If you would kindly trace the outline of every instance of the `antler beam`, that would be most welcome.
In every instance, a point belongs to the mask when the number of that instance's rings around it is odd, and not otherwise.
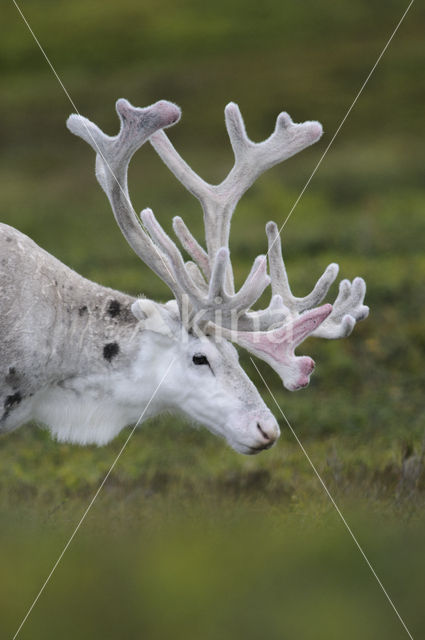
[[[149,138],[159,128],[170,126],[180,120],[181,110],[175,105],[166,101],[160,101],[146,108],[135,108],[126,99],[121,99],[116,102],[116,109],[121,125],[118,135],[112,137],[102,132],[97,125],[81,115],[72,114],[66,122],[70,131],[87,142],[96,151],[96,178],[110,201],[117,222],[124,236],[137,255],[166,283],[178,298],[179,292],[175,279],[166,257],[162,254],[143,230],[137,218],[129,196],[127,178],[128,165],[133,155]]]
[[[279,114],[273,134],[263,142],[255,143],[248,138],[243,120],[238,105],[229,102],[225,110],[225,121],[235,160],[233,168],[225,179],[218,185],[210,185],[194,172],[180,156],[163,130],[151,135],[150,142],[164,162],[179,180],[201,203],[204,214],[205,236],[209,266],[210,271],[216,254],[220,248],[228,246],[231,220],[236,205],[246,191],[264,171],[281,162],[317,141],[322,134],[322,126],[317,122],[294,123],[286,112]],[[200,267],[205,271],[205,258],[200,246],[178,218],[175,222],[175,231],[190,255],[197,261],[197,255],[202,254]],[[228,268],[227,286],[233,293],[234,283],[231,268]]]
[[[230,267],[229,251],[224,247],[219,250],[212,260],[194,239],[182,221],[176,220],[175,226],[186,240],[186,246],[203,270],[209,284],[204,279],[193,263],[185,263],[178,248],[161,227],[150,208],[143,210],[141,215],[142,227],[137,218],[128,193],[127,175],[129,163],[134,153],[158,129],[174,124],[180,117],[180,109],[172,103],[161,101],[143,109],[135,108],[126,100],[120,98],[115,105],[121,124],[120,132],[114,137],[106,135],[93,123],[82,116],[74,114],[68,118],[67,126],[75,134],[83,138],[96,152],[96,177],[109,199],[116,219],[125,237],[135,252],[171,289],[183,315],[184,297],[191,303],[186,315],[186,323],[200,327],[220,314],[226,327],[231,326],[256,302],[270,282],[265,256],[260,256],[255,260],[250,273],[240,291],[228,293],[225,284],[226,273]],[[241,327],[251,328],[253,323],[241,317]],[[259,324],[263,326],[263,314],[259,316]]]
[[[67,123],[70,130],[90,144],[96,152],[96,177],[110,200],[117,221],[125,237],[136,253],[173,290],[185,327],[210,332],[218,332],[266,361],[278,372],[287,388],[293,390],[307,385],[314,364],[311,358],[295,356],[294,349],[308,336],[331,338],[344,337],[351,332],[356,322],[367,317],[369,309],[363,304],[366,288],[363,279],[342,280],[334,305],[320,305],[337,276],[339,267],[333,263],[328,266],[310,293],[302,298],[292,294],[282,255],[281,241],[277,226],[274,222],[267,223],[269,276],[266,255],[257,257],[242,287],[236,293],[228,245],[232,215],[239,199],[263,172],[317,141],[323,132],[319,122],[294,123],[286,112],[279,114],[274,131],[264,142],[255,143],[249,139],[238,105],[231,103],[225,108],[225,121],[235,160],[234,165],[227,177],[218,185],[210,185],[194,172],[180,156],[163,130],[180,119],[180,109],[172,103],[161,101],[144,109],[134,108],[127,100],[117,100],[116,108],[121,124],[120,132],[114,137],[107,136],[93,123],[79,115],[71,115]],[[185,262],[180,251],[158,222],[150,209],[142,210],[140,224],[129,198],[127,182],[128,165],[134,152],[148,139],[167,166],[187,189],[200,200],[204,214],[206,250],[198,242],[180,217],[175,217],[173,223],[174,231],[193,261]],[[272,300],[266,309],[254,311],[253,306],[271,282]],[[186,314],[184,310],[185,298],[188,302]]]

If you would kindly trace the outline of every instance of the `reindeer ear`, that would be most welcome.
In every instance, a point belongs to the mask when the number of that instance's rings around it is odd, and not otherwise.
[[[138,320],[142,322],[145,329],[157,333],[171,337],[175,334],[173,330],[175,324],[175,320],[167,309],[151,300],[147,299],[138,299],[131,305],[131,311]]]

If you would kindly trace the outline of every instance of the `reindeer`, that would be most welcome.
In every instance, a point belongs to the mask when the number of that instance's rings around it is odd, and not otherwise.
[[[122,98],[115,105],[122,126],[114,138],[103,133],[94,123],[79,115],[71,115],[67,122],[69,130],[87,142],[96,151],[96,177],[106,194],[123,235],[141,260],[170,288],[174,298],[163,304],[142,297],[136,298],[89,281],[57,260],[19,231],[0,223],[0,347],[0,431],[8,432],[31,420],[45,424],[59,441],[105,445],[125,427],[165,411],[179,412],[225,439],[234,450],[250,455],[271,447],[279,436],[279,425],[240,365],[234,343],[267,362],[280,376],[285,387],[291,391],[307,386],[314,364],[312,358],[295,355],[294,350],[308,335],[332,339],[348,336],[356,322],[366,317],[369,309],[364,305],[365,284],[362,278],[341,281],[336,302],[319,306],[339,272],[336,264],[329,265],[308,296],[300,298],[292,295],[281,251],[280,236],[275,222],[267,223],[268,253],[257,257],[243,285],[236,292],[228,245],[231,219],[238,201],[261,173],[317,141],[323,132],[319,122],[293,123],[288,114],[279,114],[273,134],[260,144],[249,140],[238,106],[231,102],[225,109],[226,126],[235,157],[234,167],[220,185],[209,185],[186,164],[163,131],[180,119],[180,108],[164,100],[141,110]],[[179,181],[202,203],[205,228],[205,250],[198,242],[180,217],[173,218],[174,231],[191,260],[187,261],[148,208],[142,211],[139,222],[129,198],[126,170],[133,155],[147,140]],[[255,311],[253,307],[270,283],[272,296],[267,308]]]

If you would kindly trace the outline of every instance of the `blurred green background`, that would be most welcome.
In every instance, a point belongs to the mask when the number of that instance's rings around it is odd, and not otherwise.
[[[21,632],[20,639],[252,639],[400,639],[408,637],[286,426],[276,448],[251,459],[240,456],[209,434],[169,416],[147,422],[137,431]],[[341,264],[341,277],[364,276],[371,315],[347,341],[309,341],[301,348],[318,362],[309,388],[293,395],[283,390],[277,376],[261,362],[260,369],[347,519],[415,638],[424,637],[425,516],[424,419],[425,196],[423,188],[424,10],[417,1],[409,13],[283,232],[284,253],[295,292],[303,296],[331,260]],[[231,167],[232,157],[224,126],[223,108],[230,99],[239,103],[252,140],[268,137],[280,110],[287,110],[297,122],[315,118],[325,125],[322,141],[263,176],[241,202],[234,219],[231,244],[238,280],[242,281],[255,255],[266,250],[264,222],[284,220],[407,5],[397,0],[224,1],[120,0],[22,0],[20,5],[80,112],[112,134],[118,129],[113,102],[121,96],[142,107],[164,97],[180,104],[184,119],[168,133],[187,161],[209,181],[220,181]],[[119,233],[103,193],[95,181],[93,151],[68,133],[64,120],[73,109],[12,3],[4,2],[1,15],[0,182],[1,220],[20,229],[79,273],[105,285],[165,301],[167,288],[137,260]],[[58,444],[44,431],[30,425],[0,439],[0,637],[11,638],[128,434],[128,430],[104,449]],[[200,209],[147,145],[133,158],[129,188],[137,209],[150,205],[168,230],[172,216],[179,213],[202,238]],[[273,412],[276,408],[247,357],[243,361]]]

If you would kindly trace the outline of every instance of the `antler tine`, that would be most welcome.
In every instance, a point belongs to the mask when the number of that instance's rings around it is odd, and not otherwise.
[[[229,250],[225,247],[223,247],[217,252],[209,282],[208,297],[210,303],[217,306],[223,303],[229,303],[230,297],[225,289],[226,271],[230,262],[230,255]]]
[[[182,226],[183,221],[177,223],[175,230],[179,238],[183,237],[183,245],[187,249],[187,244],[194,247],[198,255],[193,255],[189,250],[189,254],[203,271],[211,273],[216,254],[221,247],[228,246],[228,238],[217,232],[219,227],[218,220],[220,216],[220,203],[216,196],[217,188],[203,180],[199,175],[195,173],[183,159],[168,138],[164,131],[158,131],[150,137],[150,143],[166,165],[187,190],[199,200],[203,210],[204,218],[205,239],[207,250],[206,253],[191,234],[188,237],[186,225]],[[229,271],[228,280],[229,290],[234,291],[233,278]],[[207,255],[208,265],[206,269],[203,255]],[[197,261],[200,255],[202,260]]]
[[[159,130],[150,136],[150,143],[163,161],[170,170],[183,185],[196,197],[202,202],[205,196],[209,193],[211,186],[206,182],[197,174],[193,171],[176,150],[163,130]]]
[[[221,238],[229,238],[231,218],[238,201],[262,173],[317,141],[321,136],[323,131],[320,122],[310,121],[298,124],[294,123],[286,112],[280,113],[277,118],[274,132],[265,140],[259,143],[255,143],[249,139],[241,113],[237,104],[230,102],[225,109],[225,116],[226,126],[236,162],[229,174],[217,188],[217,194],[225,204],[219,222],[221,228],[219,232]]]
[[[332,284],[336,278],[340,267],[335,263],[331,263],[319,279],[313,289],[307,296],[300,298],[293,295],[291,291],[284,261],[282,256],[281,239],[277,225],[273,221],[266,224],[266,231],[268,238],[268,253],[273,294],[279,294],[282,298],[284,304],[292,314],[299,313],[316,306],[323,300]]]
[[[146,108],[134,108],[126,99],[118,99],[115,104],[120,123],[120,132],[115,136],[110,136],[106,134],[95,124],[83,116],[75,114],[70,115],[67,121],[67,126],[71,132],[85,140],[95,151],[97,155],[97,169],[96,176],[109,197],[108,181],[118,182],[123,189],[127,190],[127,168],[132,156],[149,138],[156,130],[176,123],[180,119],[181,111],[175,104],[165,101],[160,101]]]
[[[194,282],[198,287],[200,289],[206,292],[208,291],[208,285],[201,271],[196,263],[192,261],[185,262],[185,266],[190,276]]]
[[[204,298],[204,292],[200,290],[191,277],[187,269],[182,256],[178,248],[161,226],[154,215],[152,209],[146,208],[141,212],[140,216],[143,223],[150,235],[166,256],[172,267],[173,274],[178,285],[178,292],[176,297],[180,308],[182,307],[182,299],[183,293],[187,295],[193,305],[197,307],[197,301]]]
[[[187,190],[199,200],[203,210],[204,219],[205,239],[207,250],[206,253],[192,235],[188,236],[181,223],[177,223],[176,232],[180,240],[180,233],[183,237],[183,247],[188,238],[189,244],[200,248],[199,255],[206,254],[208,259],[208,266],[207,271],[211,273],[216,254],[221,247],[228,246],[228,235],[222,235],[219,221],[221,204],[217,196],[217,188],[205,181],[189,167],[177,151],[167,136],[164,131],[158,131],[150,137],[150,143],[166,165]],[[234,291],[233,277],[230,262],[229,265],[227,279],[228,287],[230,292]],[[188,252],[201,269],[206,273],[204,261],[201,256],[201,262],[198,262],[198,256]]]
[[[243,194],[264,171],[317,141],[323,132],[319,122],[293,123],[288,114],[282,113],[278,116],[274,132],[268,139],[260,143],[254,143],[248,138],[243,119],[238,106],[234,103],[229,103],[225,109],[226,126],[235,157],[235,163],[228,176],[219,185],[212,185],[206,182],[191,169],[178,153],[163,131],[159,131],[151,136],[150,142],[166,165],[189,191],[198,198],[202,206],[204,214],[205,236],[210,273],[217,252],[222,247],[227,247],[229,242],[230,226],[232,215],[237,203]],[[183,238],[183,246],[192,248],[194,242],[199,246],[192,236],[188,237],[179,223],[177,234]],[[203,254],[197,249],[195,255],[188,251],[205,274]],[[230,262],[227,271],[227,286],[230,292],[235,292]]]
[[[235,157],[235,165],[230,173],[220,186],[224,190],[233,192],[233,197],[236,204],[245,191],[249,188],[262,173],[314,143],[321,137],[323,130],[321,124],[315,121],[309,121],[302,123],[294,123],[287,113],[283,112],[278,115],[274,131],[269,138],[259,143],[255,143],[248,138],[242,116],[237,104],[231,102],[226,106],[225,111],[226,126]]]
[[[293,295],[290,288],[281,249],[281,240],[277,225],[273,222],[269,222],[266,226],[269,244],[268,252],[273,293],[281,295],[284,304],[293,316],[297,315],[315,307],[322,302],[339,271],[339,266],[335,263],[330,264],[318,280],[311,293],[302,298],[298,298]],[[333,305],[333,310],[320,326],[312,332],[311,336],[331,339],[335,339],[348,336],[352,331],[356,323],[366,318],[369,312],[369,308],[363,304],[367,286],[362,278],[356,277],[352,283],[346,279],[340,282],[338,295]]]
[[[266,288],[270,283],[270,278],[267,274],[267,261],[266,256],[260,255],[255,259],[250,272],[244,283],[237,293],[234,296],[235,303],[238,303],[241,308],[249,309],[262,294]]]
[[[206,277],[209,279],[211,275],[211,271],[207,253],[205,251],[193,236],[181,217],[175,216],[173,219],[173,227],[174,231],[184,248],[194,261],[200,268]]]
[[[103,133],[99,127],[81,115],[72,114],[67,121],[67,125],[71,132],[85,140],[96,151],[96,177],[109,199],[116,219],[124,236],[137,255],[167,284],[177,297],[179,292],[171,269],[164,255],[143,230],[138,220],[130,200],[127,183],[127,173],[128,165],[134,153],[154,132],[163,127],[171,126],[180,119],[180,109],[175,105],[166,101],[161,101],[142,109],[134,107],[126,100],[120,98],[115,105],[121,125],[118,135],[110,136]]]
[[[240,290],[236,294],[228,293],[226,286],[226,272],[230,261],[229,250],[224,246],[217,252],[208,285],[204,281],[196,265],[190,262],[185,264],[178,248],[161,226],[150,209],[146,209],[141,212],[141,218],[144,225],[151,237],[164,253],[171,266],[179,288],[178,304],[182,308],[182,295],[186,294],[191,304],[189,323],[193,328],[203,329],[209,321],[216,320],[216,314],[220,314],[222,325],[228,328],[232,328],[242,320],[242,327],[251,329],[264,325],[262,313],[258,312],[259,319],[252,318],[246,313],[261,295],[270,282],[270,278],[267,274],[267,262],[265,256],[258,256],[254,262],[250,272]],[[275,301],[267,311],[269,316],[276,305]]]
[[[351,284],[348,280],[341,281],[338,295],[333,305],[333,311],[323,324],[311,334],[315,337],[331,339],[338,339],[350,335],[356,323],[367,318],[369,314],[369,307],[363,304],[364,299],[366,292],[366,284],[363,278],[356,277]]]

